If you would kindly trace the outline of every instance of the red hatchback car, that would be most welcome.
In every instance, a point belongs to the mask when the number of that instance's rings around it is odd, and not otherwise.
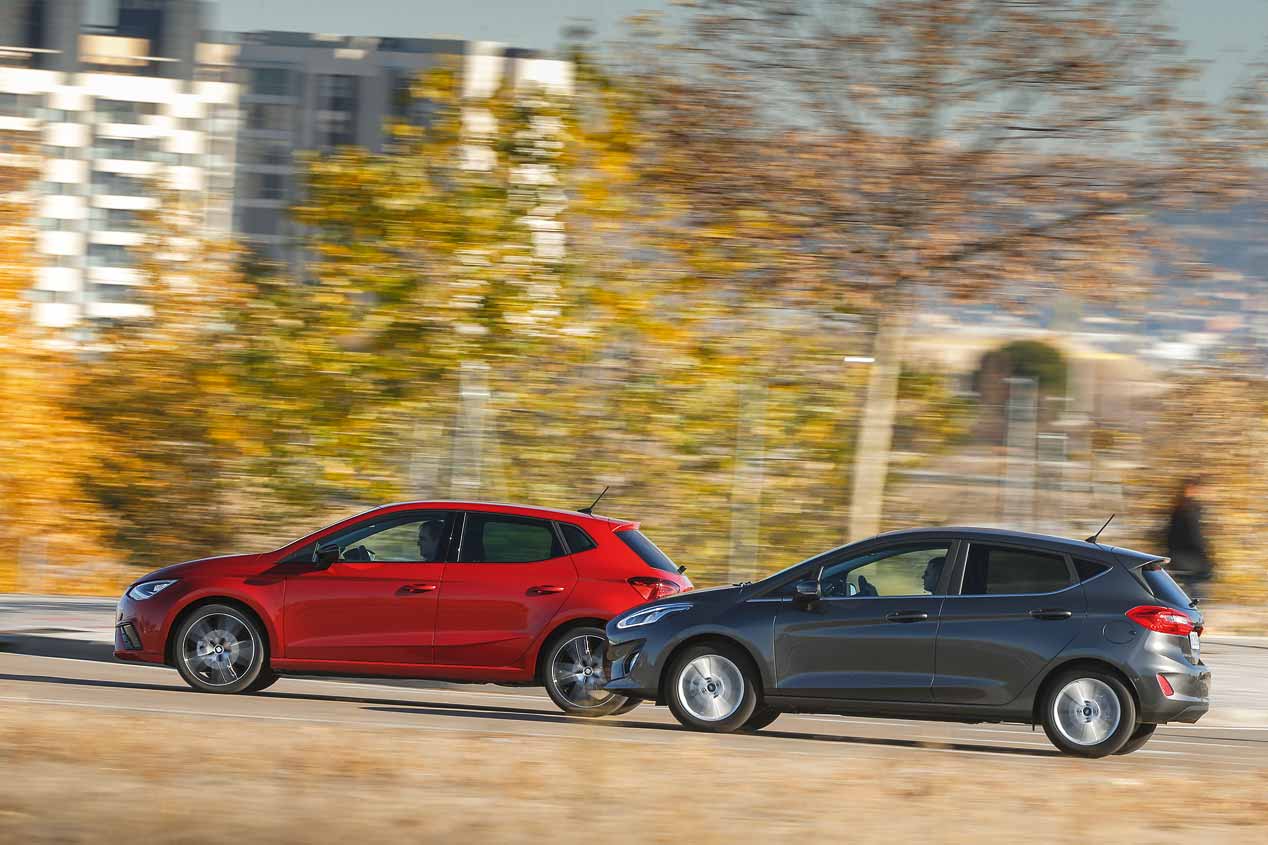
[[[575,715],[607,715],[631,709],[636,703],[602,689],[606,622],[635,605],[692,588],[680,569],[638,530],[638,523],[570,511],[470,502],[418,502],[382,506],[318,531],[272,552],[209,558],[158,569],[132,584],[118,604],[114,655],[119,659],[172,665],[193,689],[224,694],[264,690],[283,673],[397,676],[454,681],[541,684],[561,709]]]

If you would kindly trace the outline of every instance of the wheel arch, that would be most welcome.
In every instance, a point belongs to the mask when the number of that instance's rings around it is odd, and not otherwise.
[[[195,598],[182,606],[177,610],[167,628],[167,633],[164,643],[164,664],[175,667],[174,650],[176,635],[184,621],[201,607],[217,604],[233,607],[250,616],[265,633],[265,655],[264,666],[269,666],[275,650],[276,634],[268,620],[267,614],[243,598],[229,595],[204,595]]]
[[[584,627],[593,627],[603,630],[607,624],[607,620],[598,617],[588,616],[579,616],[561,620],[555,623],[539,641],[535,652],[532,657],[533,678],[536,683],[543,683],[544,658],[549,652],[550,646],[572,629]]]
[[[1073,669],[1093,669],[1112,675],[1122,682],[1132,697],[1137,713],[1141,711],[1141,700],[1136,685],[1131,678],[1122,668],[1107,660],[1091,657],[1073,657],[1049,667],[1035,688],[1036,692],[1031,703],[1031,715],[1033,724],[1041,724],[1040,709],[1056,679],[1061,675]]]
[[[687,648],[707,643],[717,643],[732,647],[746,657],[749,663],[747,668],[758,681],[755,687],[758,706],[764,701],[764,692],[766,681],[759,658],[749,646],[742,641],[726,634],[718,632],[707,631],[694,634],[675,644],[664,660],[657,684],[657,705],[664,705],[667,700],[666,692],[670,671],[681,653]]]

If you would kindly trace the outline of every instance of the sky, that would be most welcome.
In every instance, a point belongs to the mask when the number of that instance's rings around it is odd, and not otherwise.
[[[419,37],[447,36],[504,42],[514,46],[550,50],[557,46],[561,29],[570,22],[589,21],[603,36],[619,35],[621,20],[642,10],[671,8],[673,0],[212,0],[212,28],[235,31],[270,29],[357,35]],[[1209,94],[1218,95],[1244,74],[1247,63],[1268,57],[1268,0],[1164,0],[1181,38],[1190,44],[1190,54],[1208,64],[1203,83]],[[101,16],[110,0],[92,0],[96,15]]]

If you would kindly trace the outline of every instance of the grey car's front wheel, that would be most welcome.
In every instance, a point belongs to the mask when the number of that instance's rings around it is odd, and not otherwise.
[[[203,692],[233,694],[263,688],[262,674],[268,677],[266,666],[266,638],[262,628],[252,615],[234,606],[218,604],[209,604],[197,608],[178,626],[172,648],[172,657],[179,674],[194,689]]]
[[[757,706],[757,692],[747,656],[737,648],[723,643],[708,643],[686,648],[674,661],[670,668],[666,688],[666,695],[671,712],[683,726],[698,730],[725,733],[742,728],[752,717]]]
[[[627,698],[603,689],[608,680],[604,667],[604,654],[607,642],[605,631],[595,627],[576,627],[566,631],[548,645],[542,666],[542,681],[549,696],[556,705],[568,715],[591,717],[607,716],[632,709]]]

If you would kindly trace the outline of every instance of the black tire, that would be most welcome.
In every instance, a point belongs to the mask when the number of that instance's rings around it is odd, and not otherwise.
[[[628,704],[627,697],[603,691],[603,650],[606,646],[606,633],[601,627],[577,626],[556,634],[543,650],[540,677],[548,695],[559,708],[568,715],[587,717],[601,717],[615,714]]]
[[[251,693],[259,692],[268,688],[275,684],[280,679],[280,675],[265,667],[262,669],[255,682],[248,687],[244,692]]]
[[[643,703],[643,699],[637,698],[627,698],[625,702],[609,715],[618,716],[623,715],[630,712],[635,709]]]
[[[1151,739],[1158,725],[1150,723],[1141,723],[1131,735],[1125,744],[1114,753],[1119,755],[1128,754],[1140,749]]]
[[[1063,753],[1090,758],[1098,758],[1112,755],[1121,749],[1137,729],[1137,713],[1133,696],[1121,680],[1113,674],[1093,668],[1069,670],[1057,676],[1048,684],[1041,705],[1041,722],[1050,741]],[[1112,719],[1113,708],[1117,708],[1116,718]],[[1075,735],[1086,730],[1082,738]]]
[[[199,606],[184,619],[175,632],[171,652],[175,668],[190,687],[201,692],[232,694],[250,691],[267,669],[267,638],[261,625],[252,614],[234,606],[221,604]]]
[[[669,670],[666,686],[666,699],[675,718],[686,727],[701,731],[728,733],[740,729],[752,717],[757,706],[757,693],[754,681],[755,675],[748,655],[737,647],[722,643],[707,643],[689,647],[676,657]]]
[[[739,729],[740,732],[753,732],[758,731],[768,726],[777,719],[782,711],[766,706],[758,706],[750,717]]]

